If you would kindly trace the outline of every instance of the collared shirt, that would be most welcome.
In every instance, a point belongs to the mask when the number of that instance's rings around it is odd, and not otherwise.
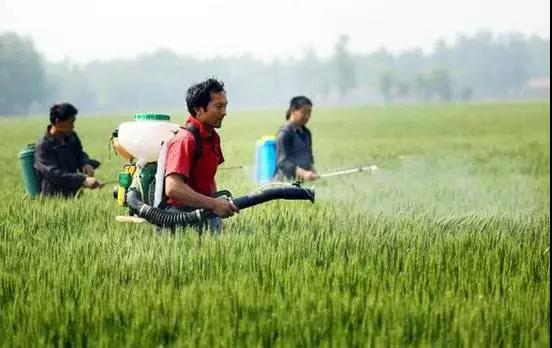
[[[307,170],[312,170],[314,162],[312,151],[312,138],[310,130],[306,126],[299,127],[290,122],[288,122],[279,130],[276,137],[277,153],[277,167],[276,178],[280,179],[284,178],[291,179],[295,178],[295,172],[297,167]]]
[[[82,185],[86,177],[82,172],[82,168],[85,164],[89,164],[96,168],[100,165],[100,162],[89,158],[87,154],[83,150],[80,140],[76,133],[72,132],[62,137],[53,137],[50,133],[51,126],[48,126],[45,133],[38,141],[35,150],[35,162],[34,166],[39,178],[42,196],[60,195],[66,197],[73,196]]]
[[[215,177],[218,165],[224,163],[220,142],[220,138],[214,129],[210,132],[195,118],[190,115],[186,123],[190,123],[198,129],[201,137],[201,156],[196,159],[196,142],[193,134],[185,129],[181,128],[178,132],[167,144],[167,155],[165,169],[165,177],[174,174],[178,174],[184,177],[187,184],[195,191],[204,195],[211,196],[216,192],[216,188]],[[180,208],[186,207],[169,197],[167,204]]]

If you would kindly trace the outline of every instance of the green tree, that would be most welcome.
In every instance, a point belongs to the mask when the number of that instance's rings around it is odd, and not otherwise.
[[[335,67],[337,74],[337,84],[339,93],[342,97],[346,95],[348,91],[356,86],[355,70],[352,58],[348,48],[349,40],[349,35],[340,35],[335,47],[334,60]]]
[[[46,81],[42,63],[42,59],[38,52],[35,50],[33,42],[29,39],[21,37],[13,33],[0,34],[0,114],[23,114],[27,112],[32,103],[41,101],[44,96],[46,89]]]
[[[469,87],[465,87],[461,89],[459,96],[460,100],[467,101],[471,99],[473,94],[473,92],[472,88]]]
[[[392,101],[393,97],[392,91],[394,83],[394,79],[392,74],[390,71],[386,71],[381,74],[379,84],[379,89],[386,103],[390,103]]]
[[[422,101],[427,103],[432,99],[433,95],[433,91],[430,79],[423,73],[419,73],[416,77],[414,83],[415,88],[418,98]]]
[[[99,86],[94,87],[89,80],[81,67],[66,60],[65,62],[47,65],[46,73],[48,84],[48,92],[47,96],[49,100],[56,101],[67,101],[76,105],[84,114],[96,109],[97,105],[97,98],[96,91],[100,89]]]
[[[431,86],[435,94],[441,98],[441,100],[448,102],[452,99],[452,92],[451,81],[448,70],[444,69],[434,69],[431,74]]]
[[[293,94],[304,94],[316,98],[316,97],[323,98],[327,96],[330,92],[332,80],[331,74],[328,74],[328,70],[324,65],[317,55],[315,50],[311,47],[310,47],[305,50],[301,59],[291,67],[294,71],[294,86],[297,90],[293,91]]]

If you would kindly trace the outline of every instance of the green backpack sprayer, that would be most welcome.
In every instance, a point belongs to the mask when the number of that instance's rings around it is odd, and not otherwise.
[[[35,144],[28,144],[18,155],[20,165],[21,173],[24,185],[25,193],[26,197],[31,198],[38,196],[40,193],[40,185],[38,177],[34,168],[35,152]]]
[[[130,217],[137,216],[155,225],[162,227],[183,227],[200,223],[216,215],[211,211],[206,209],[198,209],[191,211],[174,212],[162,209],[164,194],[164,170],[166,154],[166,144],[171,137],[178,132],[185,131],[192,133],[196,142],[196,156],[201,155],[201,140],[197,131],[187,126],[183,127],[170,122],[170,116],[161,114],[135,114],[133,122],[124,122],[113,132],[112,141],[115,152],[127,161],[118,175],[118,184],[114,192],[114,197],[120,206],[129,208]],[[225,190],[214,195],[223,199],[231,199],[239,209],[244,209],[276,199],[295,200],[307,200],[314,202],[315,193],[313,189],[302,187],[298,184],[283,184],[276,187],[261,189],[241,197],[233,198],[230,192]],[[119,218],[120,221],[144,222],[139,219],[127,219]]]

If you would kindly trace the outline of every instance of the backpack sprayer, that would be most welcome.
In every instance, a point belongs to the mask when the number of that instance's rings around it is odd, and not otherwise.
[[[164,166],[166,154],[166,142],[179,131],[190,131],[196,140],[196,145],[201,144],[195,133],[187,128],[181,128],[178,124],[170,123],[170,116],[161,114],[135,114],[133,122],[124,122],[113,132],[111,140],[114,149],[117,154],[127,160],[118,176],[118,184],[114,191],[114,197],[120,206],[129,208],[129,212],[132,217],[137,216],[144,219],[148,222],[163,227],[182,227],[203,222],[216,215],[211,211],[206,209],[178,212],[168,211],[161,208],[164,186]],[[315,193],[313,189],[301,187],[297,182],[296,184],[283,184],[276,187],[261,189],[241,197],[233,198],[230,192],[225,190],[215,196],[224,196],[220,199],[231,199],[239,209],[244,209],[276,199],[293,200],[308,200],[314,203]],[[138,219],[118,217],[117,221],[143,222]]]

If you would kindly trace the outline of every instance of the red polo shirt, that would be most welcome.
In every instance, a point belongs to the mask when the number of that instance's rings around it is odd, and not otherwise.
[[[165,167],[165,177],[172,174],[178,174],[184,177],[187,183],[194,191],[211,197],[216,191],[215,177],[218,165],[222,164],[224,161],[220,144],[220,138],[213,128],[211,135],[205,128],[202,123],[190,115],[186,123],[190,123],[199,129],[201,138],[202,150],[201,157],[194,159],[196,148],[196,142],[192,133],[186,130],[181,128],[175,136],[169,141],[167,151],[167,157]],[[185,207],[170,198],[166,203],[180,208]]]

